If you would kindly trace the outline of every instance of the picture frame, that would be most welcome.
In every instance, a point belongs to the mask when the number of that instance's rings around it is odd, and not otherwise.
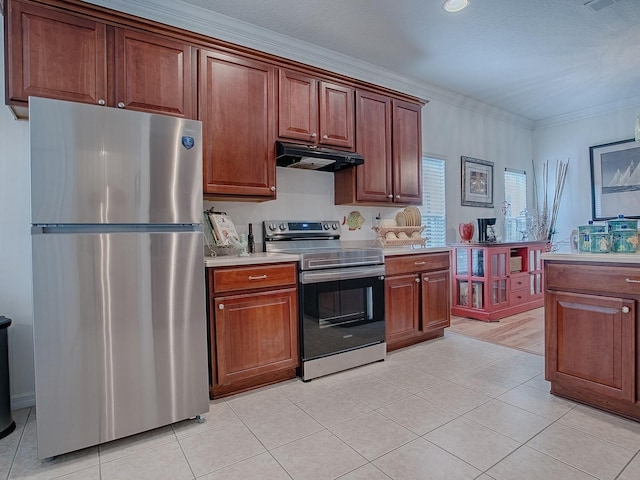
[[[469,206],[493,208],[493,162],[464,156],[461,157],[462,179],[462,206]]]
[[[626,218],[640,218],[640,175],[640,142],[636,142],[634,138],[589,147],[590,157],[592,205],[592,214],[593,220],[605,220],[616,218],[622,213]]]

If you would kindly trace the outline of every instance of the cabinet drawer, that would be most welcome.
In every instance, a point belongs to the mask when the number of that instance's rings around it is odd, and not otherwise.
[[[438,270],[445,270],[449,268],[449,253],[443,252],[444,253],[426,254],[420,254],[397,256],[389,257],[385,258],[385,275],[391,275]]]
[[[217,269],[213,269],[212,276],[213,290],[215,293],[264,288],[280,286],[297,285],[297,271],[296,264],[292,263],[290,264],[266,265],[262,265],[247,267],[233,267]]]
[[[600,293],[612,293],[616,295],[626,294],[633,295],[640,295],[640,268],[616,266],[563,264],[559,263],[545,263],[545,281],[548,289],[569,290],[579,289],[580,291]]]
[[[523,274],[516,274],[518,275],[512,274],[510,277],[510,292],[514,292],[522,290],[526,290],[529,285],[529,276],[528,272]]]

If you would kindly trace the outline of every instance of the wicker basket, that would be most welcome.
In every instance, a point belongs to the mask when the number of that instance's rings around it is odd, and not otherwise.
[[[383,247],[398,246],[425,246],[427,239],[426,237],[422,237],[421,235],[426,226],[387,227],[374,226],[373,228],[377,235],[377,238]],[[408,238],[402,238],[405,236],[399,234],[405,234]]]

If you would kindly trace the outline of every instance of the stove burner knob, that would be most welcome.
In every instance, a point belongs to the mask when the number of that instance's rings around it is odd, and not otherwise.
[[[286,227],[285,223],[281,223],[279,226],[279,229],[284,231],[284,229],[285,231],[287,227]]]
[[[333,230],[338,230],[339,227],[338,223],[334,222],[331,226]]]
[[[329,228],[330,228],[328,223],[323,223],[323,229],[325,230],[329,230]]]
[[[276,226],[274,223],[270,223],[268,226],[269,230],[274,231],[275,231],[277,227]]]

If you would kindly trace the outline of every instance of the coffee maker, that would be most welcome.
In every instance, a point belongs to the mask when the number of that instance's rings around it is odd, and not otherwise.
[[[496,242],[496,232],[495,230],[496,218],[477,218],[478,226],[478,242]]]

